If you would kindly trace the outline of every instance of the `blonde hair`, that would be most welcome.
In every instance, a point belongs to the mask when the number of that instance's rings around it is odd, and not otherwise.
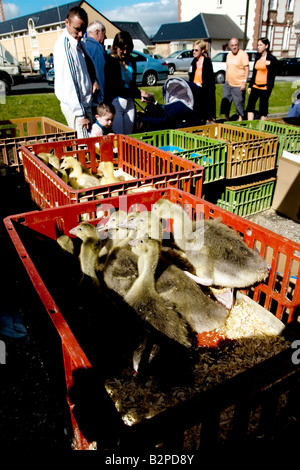
[[[203,40],[196,40],[193,45],[193,47],[197,46],[198,45],[202,51],[206,50],[207,48],[207,43]]]

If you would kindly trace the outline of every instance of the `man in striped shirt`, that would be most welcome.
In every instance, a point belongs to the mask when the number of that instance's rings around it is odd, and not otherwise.
[[[74,7],[69,11],[65,21],[66,27],[55,45],[54,52],[55,86],[55,93],[60,102],[61,109],[66,119],[68,126],[76,130],[78,138],[88,137],[88,132],[93,124],[92,107],[92,95],[99,87],[95,79],[95,71],[91,60],[87,54],[81,40],[85,34],[88,23],[88,17],[86,11],[80,7]]]

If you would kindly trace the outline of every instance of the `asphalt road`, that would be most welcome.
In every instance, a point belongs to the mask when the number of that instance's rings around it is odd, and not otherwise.
[[[35,74],[24,74],[24,83],[16,85],[11,88],[11,95],[25,94],[44,93],[54,93],[54,87],[48,84],[48,82],[39,75],[41,74]],[[184,78],[188,78],[188,73],[184,74],[177,75],[175,76],[180,76]],[[158,85],[163,85],[165,81],[158,81]]]
[[[35,73],[33,74],[24,74],[24,83],[13,86],[11,90],[11,95],[25,94],[44,93],[54,93],[54,87],[48,84],[46,80],[42,78],[39,74]],[[284,77],[278,76],[274,81],[281,82],[295,82],[295,88],[300,86],[300,76],[290,76]],[[169,77],[180,77],[188,80],[188,73],[180,72],[175,72],[175,75],[169,75]],[[159,81],[158,84],[159,86],[164,84],[164,81]]]

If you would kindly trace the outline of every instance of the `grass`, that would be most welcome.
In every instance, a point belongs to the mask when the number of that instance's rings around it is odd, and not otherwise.
[[[63,124],[67,124],[63,114],[60,109],[59,101],[54,94],[36,94],[28,95],[6,96],[6,104],[0,104],[0,120],[43,116],[48,117]],[[292,103],[291,98],[295,89],[292,82],[276,82],[269,101],[269,114],[286,113]],[[142,87],[146,90],[154,93],[155,100],[162,104],[164,103],[162,95],[162,86],[154,87]],[[222,85],[216,85],[216,105],[217,117],[221,117],[219,114],[222,95]],[[145,104],[138,101],[140,105],[144,108]],[[231,113],[234,114],[234,108],[232,105]],[[246,97],[246,105],[248,99]]]

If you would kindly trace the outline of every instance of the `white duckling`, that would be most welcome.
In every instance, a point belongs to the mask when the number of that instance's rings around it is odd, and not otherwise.
[[[96,285],[99,285],[99,280],[97,274],[97,269],[100,251],[102,246],[102,241],[98,238],[96,227],[91,224],[87,222],[84,222],[79,225],[71,229],[70,234],[75,235],[82,240],[79,256],[80,266],[83,274],[88,276],[92,278]]]
[[[138,213],[129,213],[127,217],[123,217],[117,226],[121,227],[125,227],[130,230],[133,230],[132,237],[134,232],[134,238],[140,238],[147,237],[161,241],[163,233],[162,230],[162,225],[160,219],[151,211],[142,211]]]
[[[95,176],[88,173],[84,172],[84,168],[81,164],[76,158],[70,156],[68,157],[64,157],[61,164],[61,169],[65,170],[70,169],[69,178],[71,182],[73,182],[72,186],[76,189],[80,189],[98,186],[100,185],[100,180]],[[75,179],[75,184],[74,182]]]
[[[37,155],[50,169],[66,183],[68,183],[68,176],[66,171],[60,168],[60,163],[58,157],[51,153],[47,153],[41,152]]]
[[[125,181],[125,179],[123,175],[116,176],[116,174],[114,170],[114,167],[113,162],[109,161],[101,161],[97,169],[97,174],[101,176],[100,183],[101,185],[105,185],[115,183],[121,181]]]

